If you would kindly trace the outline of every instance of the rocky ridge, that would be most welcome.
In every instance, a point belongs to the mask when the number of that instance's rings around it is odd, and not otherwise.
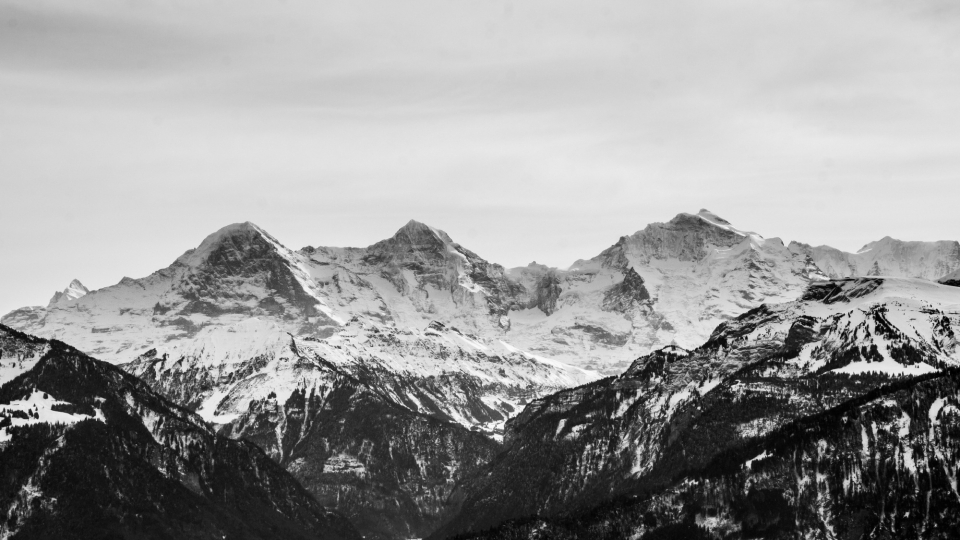
[[[526,516],[567,516],[589,511],[601,501],[673,489],[679,477],[709,467],[729,450],[751,446],[795,422],[801,422],[869,395],[884,386],[906,380],[924,380],[960,366],[960,346],[955,335],[960,328],[960,295],[956,289],[917,279],[861,278],[812,284],[799,301],[758,308],[720,325],[704,345],[690,352],[673,346],[640,358],[624,374],[560,392],[532,403],[506,425],[505,450],[464,491],[463,511],[434,537],[480,530]],[[630,526],[638,535],[645,531],[640,520]]]
[[[820,246],[814,247],[797,242],[790,242],[789,250],[808,256],[826,274],[832,278],[863,276],[877,276],[908,277],[935,280],[960,269],[960,241],[915,242],[898,240],[887,236],[878,241],[868,243],[856,253],[847,253],[828,246]]]

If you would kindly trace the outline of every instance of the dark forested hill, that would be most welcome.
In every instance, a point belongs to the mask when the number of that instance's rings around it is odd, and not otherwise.
[[[345,518],[324,508],[288,473],[253,444],[234,441],[213,433],[198,416],[167,401],[138,379],[110,365],[91,358],[62,343],[36,339],[0,325],[0,449],[0,537],[9,538],[274,539],[356,539],[361,537]]]

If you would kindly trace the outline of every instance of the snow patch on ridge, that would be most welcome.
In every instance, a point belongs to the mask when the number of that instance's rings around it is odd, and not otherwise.
[[[7,404],[0,404],[0,417],[10,419],[11,425],[0,429],[0,444],[12,440],[11,428],[41,423],[62,424],[72,424],[85,420],[94,419],[105,423],[105,419],[100,409],[95,409],[95,415],[75,414],[54,410],[54,405],[72,405],[67,402],[58,400],[44,391],[34,389],[29,397],[21,400],[14,400]],[[27,418],[18,417],[17,414],[26,414]]]

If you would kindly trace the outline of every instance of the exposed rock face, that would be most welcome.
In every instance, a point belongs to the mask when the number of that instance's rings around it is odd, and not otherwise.
[[[0,385],[0,508],[3,512],[0,534],[12,538],[97,537],[176,538],[239,538],[357,539],[361,538],[346,519],[323,508],[306,490],[255,446],[215,435],[198,417],[160,397],[139,380],[106,363],[99,362],[62,343],[35,339],[0,325],[1,363],[13,356],[35,356],[34,364],[22,367],[19,376]]]
[[[428,535],[458,506],[450,497],[456,485],[495,455],[505,420],[531,400],[594,378],[578,368],[551,365],[497,344],[490,344],[436,322],[422,332],[404,331],[354,319],[331,339],[295,338],[264,321],[251,320],[216,333],[204,333],[205,338],[171,356],[151,351],[125,367],[168,397],[193,408],[229,436],[254,441],[298,479],[320,500],[347,514],[367,538],[408,538]]]
[[[869,243],[856,253],[847,253],[827,246],[814,247],[797,242],[791,242],[789,249],[794,252],[809,255],[817,266],[830,277],[837,278],[869,275],[897,277],[911,277],[935,280],[949,273],[960,269],[960,243],[955,241],[917,242],[896,240],[887,236],[878,241]]]
[[[465,487],[462,512],[435,536],[478,530],[527,516],[565,516],[587,511],[601,500],[633,494],[644,496],[687,487],[674,483],[685,474],[707,468],[727,452],[764,440],[789,425],[866,397],[883,386],[960,367],[956,337],[960,316],[955,310],[960,294],[956,289],[920,280],[862,278],[812,285],[801,301],[762,307],[720,325],[705,345],[690,352],[672,346],[639,359],[622,375],[561,392],[533,402],[508,423],[504,452],[489,466],[488,471]],[[883,489],[886,484],[880,481],[869,489]],[[761,448],[743,460],[759,455]],[[793,483],[793,475],[782,478]]]
[[[451,496],[457,484],[473,474],[499,450],[499,445],[484,435],[396,406],[357,381],[342,379],[327,388],[296,389],[283,404],[271,398],[251,401],[248,411],[226,427],[224,433],[261,444],[321,502],[348,516],[366,538],[419,538],[431,533],[458,508]]]
[[[952,538],[960,534],[960,506],[955,489],[956,463],[960,456],[960,374],[953,370],[885,385],[824,412],[786,424],[763,437],[720,453],[703,466],[683,471],[667,486],[642,488],[608,500],[587,511],[575,511],[547,517],[529,517],[508,522],[492,530],[460,538],[506,539],[538,537],[566,540],[604,538],[774,538],[865,538],[873,531],[888,531],[892,538]]]
[[[625,271],[623,281],[607,290],[604,295],[603,306],[604,310],[616,311],[621,313],[625,313],[638,308],[651,299],[651,297],[645,286],[642,278],[632,267],[628,267]]]
[[[604,251],[600,257],[605,264],[614,267],[624,267],[634,262],[649,264],[655,260],[673,259],[686,262],[696,262],[705,259],[716,248],[731,248],[739,244],[748,236],[755,233],[743,233],[733,229],[727,221],[703,209],[699,215],[680,214],[668,223],[655,223],[630,236],[622,237],[618,243]]]
[[[535,306],[548,316],[555,312],[558,298],[562,292],[560,285],[560,281],[555,271],[549,270],[537,281]]]

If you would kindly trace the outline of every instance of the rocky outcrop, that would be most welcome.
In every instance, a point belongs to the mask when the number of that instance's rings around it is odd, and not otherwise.
[[[611,287],[604,293],[603,304],[603,309],[622,313],[626,313],[641,306],[652,298],[645,286],[642,278],[632,267],[628,267],[624,273],[623,281]]]
[[[563,289],[560,286],[560,280],[555,270],[548,270],[537,282],[535,294],[535,301],[534,305],[545,314],[549,316],[556,311],[557,306],[557,302]]]

